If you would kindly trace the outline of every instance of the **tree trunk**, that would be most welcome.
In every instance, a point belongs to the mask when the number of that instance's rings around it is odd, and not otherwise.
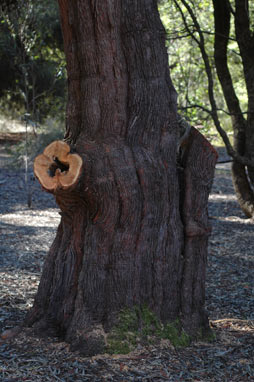
[[[221,85],[226,103],[231,116],[232,126],[234,134],[234,149],[240,156],[245,156],[249,159],[253,159],[254,147],[254,38],[250,30],[248,10],[248,4],[240,0],[235,0],[236,12],[234,13],[235,21],[236,38],[239,48],[242,61],[248,98],[248,115],[246,120],[240,106],[240,103],[235,91],[231,75],[228,66],[228,60],[227,53],[230,29],[230,20],[231,14],[229,5],[227,0],[213,0],[214,9],[215,31],[215,35],[214,54],[217,74]],[[254,216],[254,194],[253,190],[254,178],[254,170],[251,166],[246,167],[235,160],[232,166],[232,178],[237,198],[240,206],[245,215],[250,218]]]
[[[67,158],[63,164],[54,152],[45,157],[45,177],[58,177],[49,188],[44,180],[44,189],[55,194],[62,216],[56,237],[47,257],[34,305],[26,319],[26,325],[32,325],[39,330],[50,331],[63,337],[86,355],[95,354],[104,350],[104,335],[119,321],[119,313],[122,309],[147,306],[163,324],[180,318],[185,331],[194,336],[201,330],[208,328],[208,320],[204,310],[205,282],[205,269],[207,250],[208,225],[207,202],[217,155],[210,145],[195,129],[191,130],[180,161],[180,171],[176,161],[179,135],[176,104],[176,93],[169,77],[167,54],[164,43],[164,31],[157,9],[157,2],[153,0],[59,1],[67,63],[69,94],[67,110],[67,126],[66,141],[70,147],[70,155],[78,155],[82,160],[82,172],[70,186],[62,187],[69,166]],[[50,172],[53,159],[58,169]],[[41,182],[40,171],[37,175]]]
[[[243,68],[244,76],[248,99],[248,110],[246,128],[245,155],[249,158],[253,160],[254,158],[254,86],[254,37],[251,23],[250,22],[253,16],[250,8],[249,1],[245,2],[239,0],[235,0],[235,26],[236,38],[240,52]],[[254,168],[249,166],[248,167],[248,175],[253,188],[254,184]],[[254,212],[254,203],[251,208]],[[251,198],[254,200],[254,193]]]

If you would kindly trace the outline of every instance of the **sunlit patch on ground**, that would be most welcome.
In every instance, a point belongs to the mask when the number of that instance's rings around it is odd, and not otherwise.
[[[236,197],[235,194],[230,194],[224,195],[226,194],[221,194],[211,193],[209,197],[209,200],[214,201],[219,201],[217,202],[224,201],[236,201]]]
[[[52,208],[51,210],[50,207],[45,215],[45,211],[28,209],[5,214],[0,214],[1,223],[18,226],[37,227],[56,227],[60,220],[60,216],[57,210]]]

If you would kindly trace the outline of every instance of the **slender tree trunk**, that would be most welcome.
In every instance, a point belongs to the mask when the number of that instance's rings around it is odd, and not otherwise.
[[[27,316],[26,323],[40,330],[52,330],[89,355],[103,351],[101,330],[108,332],[118,320],[119,311],[125,307],[148,306],[164,324],[179,318],[185,330],[192,335],[208,328],[208,320],[204,308],[205,286],[205,269],[207,250],[208,225],[207,202],[217,155],[209,144],[196,130],[192,130],[180,162],[181,182],[176,158],[179,139],[175,91],[169,76],[167,55],[164,43],[164,30],[159,17],[156,0],[135,0],[75,1],[59,0],[67,64],[69,93],[67,112],[67,126],[66,141],[71,147],[70,155],[76,152],[83,161],[82,174],[75,186],[63,189],[57,186],[49,190],[55,194],[62,216],[55,240],[46,259],[42,277],[33,307]],[[52,177],[64,176],[59,173],[69,171],[65,162],[65,168],[51,174]],[[57,155],[52,154],[52,158],[57,159]]]
[[[235,0],[236,13],[235,14],[235,24],[236,38],[239,48],[242,61],[245,81],[246,85],[248,100],[248,111],[246,129],[246,142],[245,146],[246,156],[252,160],[254,157],[254,37],[252,29],[250,22],[252,15],[249,9],[249,1],[245,2],[239,0]],[[254,183],[254,168],[249,166],[248,167],[248,175],[253,187]],[[254,212],[254,204],[252,207]],[[254,199],[254,193],[253,195],[253,201]]]
[[[227,53],[230,29],[230,10],[228,0],[213,0],[214,9],[215,31],[215,41],[214,52],[216,69],[228,109],[231,115],[232,125],[234,133],[234,150],[240,155],[252,159],[254,150],[254,96],[254,38],[250,32],[249,20],[247,3],[240,0],[236,0],[235,25],[237,43],[238,43],[242,60],[248,96],[248,116],[246,120],[240,106],[239,100],[236,94],[230,72],[228,66],[228,60]],[[244,166],[235,160],[232,167],[232,178],[238,201],[241,208],[247,217],[253,217],[254,211],[254,196],[253,189],[254,175],[253,168]]]

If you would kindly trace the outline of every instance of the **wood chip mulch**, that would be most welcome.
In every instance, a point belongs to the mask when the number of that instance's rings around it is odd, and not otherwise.
[[[128,355],[111,356],[106,354],[90,358],[81,357],[78,353],[70,352],[67,344],[51,338],[36,338],[28,328],[19,333],[14,328],[21,322],[32,303],[38,284],[44,258],[53,239],[60,217],[53,199],[48,195],[41,192],[38,184],[31,179],[30,185],[33,189],[33,197],[32,208],[27,208],[22,171],[12,171],[2,166],[0,154],[0,334],[0,382],[42,381],[60,381],[64,382],[79,381],[137,381],[150,382],[165,381],[180,382],[189,381],[234,382],[254,381],[254,283],[253,270],[254,260],[253,221],[245,218],[239,208],[234,194],[228,164],[217,165],[216,175],[209,205],[209,210],[213,231],[211,236],[207,272],[207,307],[211,326],[216,336],[213,342],[199,342],[185,348],[174,348],[168,341],[162,342],[159,346],[141,347]]]

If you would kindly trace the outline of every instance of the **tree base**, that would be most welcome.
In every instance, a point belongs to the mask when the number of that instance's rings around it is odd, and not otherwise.
[[[204,314],[205,320],[201,326],[194,331],[193,327],[191,323],[198,318],[190,318],[189,322],[183,323],[178,319],[163,324],[147,306],[139,307],[136,306],[131,309],[127,308],[119,312],[117,324],[112,327],[110,331],[105,331],[102,325],[95,325],[91,328],[86,330],[78,330],[74,333],[64,333],[51,322],[42,320],[35,323],[32,329],[34,335],[46,337],[56,337],[70,344],[70,351],[77,352],[83,356],[88,357],[94,356],[100,354],[127,354],[141,347],[158,346],[163,342],[169,344],[166,346],[181,347],[185,347],[190,345],[192,341],[204,339],[209,341],[214,338],[208,322],[207,316]],[[190,328],[190,333],[186,332],[183,327]]]
[[[43,272],[33,307],[27,316],[26,323],[39,331],[59,336],[71,344],[73,349],[81,349],[84,354],[103,352],[107,346],[108,335],[121,321],[121,313],[127,309],[134,310],[139,318],[136,330],[142,333],[145,305],[154,316],[155,337],[165,336],[166,330],[180,317],[181,324],[178,329],[180,338],[182,333],[195,338],[200,331],[208,329],[208,319],[204,312],[205,294],[205,274],[208,237],[210,230],[207,212],[208,197],[211,188],[217,155],[211,146],[197,130],[191,128],[188,141],[185,147],[180,163],[182,167],[180,185],[176,166],[172,158],[162,159],[168,155],[168,147],[162,147],[160,151],[154,151],[141,146],[132,146],[121,140],[110,139],[99,142],[86,141],[76,147],[83,164],[82,172],[68,190],[61,186],[51,189],[61,210],[62,217],[55,240],[45,261]]]

